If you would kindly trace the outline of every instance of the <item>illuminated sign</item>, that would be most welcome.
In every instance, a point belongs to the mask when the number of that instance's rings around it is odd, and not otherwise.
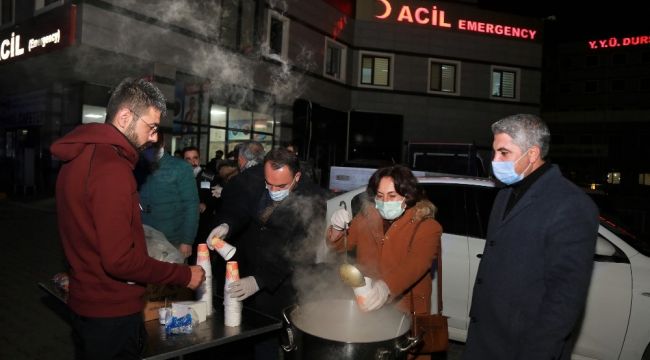
[[[420,5],[413,5],[400,0],[375,0],[373,19],[381,21],[412,24],[437,28],[451,29],[462,32],[470,32],[535,41],[533,40],[538,40],[538,30],[532,27],[509,24],[505,24],[494,21],[486,21],[479,19],[474,19],[458,16],[462,11],[457,4],[453,5],[450,4],[445,6],[433,5],[424,6]]]
[[[624,38],[610,37],[609,39],[597,40],[591,40],[587,42],[589,48],[593,50],[598,49],[608,48],[612,48],[624,46],[635,46],[646,45],[650,44],[650,36],[635,36],[631,37],[622,37]]]
[[[76,12],[76,5],[69,5],[57,8],[19,24],[0,33],[0,64],[11,61],[29,57],[44,53],[68,46],[75,42]]]
[[[0,62],[11,58],[18,57],[26,53],[22,43],[20,34],[16,35],[13,31],[10,38],[4,39],[0,42]],[[30,38],[27,42],[27,49],[28,53],[39,47],[44,48],[49,44],[58,44],[61,40],[61,30],[57,28],[57,31],[53,33],[45,35],[39,38]]]

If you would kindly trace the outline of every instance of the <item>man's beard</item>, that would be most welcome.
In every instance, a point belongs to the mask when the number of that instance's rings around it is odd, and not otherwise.
[[[135,147],[138,152],[141,152],[148,147],[149,143],[147,141],[143,144],[139,144],[138,141],[138,137],[136,131],[136,125],[137,125],[136,121],[132,121],[127,128],[124,134],[128,141]]]

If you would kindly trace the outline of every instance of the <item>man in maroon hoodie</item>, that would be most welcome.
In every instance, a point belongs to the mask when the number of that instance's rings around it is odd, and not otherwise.
[[[106,124],[81,125],[51,145],[51,153],[64,162],[57,179],[56,194],[59,230],[66,257],[71,267],[68,304],[73,312],[73,330],[78,356],[83,359],[139,359],[146,339],[142,315],[145,287],[147,283],[183,285],[195,290],[205,278],[202,267],[167,263],[154,260],[147,255],[136,184],[132,171],[138,159],[138,152],[156,140],[160,120],[166,114],[166,103],[161,91],[149,82],[127,78],[116,87],[112,94],[107,107]]]

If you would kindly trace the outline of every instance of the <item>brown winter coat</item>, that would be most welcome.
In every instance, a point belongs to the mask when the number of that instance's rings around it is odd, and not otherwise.
[[[350,225],[348,236],[348,250],[356,249],[357,264],[365,276],[385,281],[390,291],[390,301],[394,301],[398,309],[404,312],[410,312],[410,290],[413,289],[415,313],[431,313],[432,278],[430,270],[434,259],[437,258],[441,239],[442,227],[433,217],[435,213],[435,206],[430,201],[420,201],[414,206],[407,209],[403,215],[392,223],[384,235],[383,220],[372,203],[365,204],[361,212],[355,216]],[[345,249],[342,236],[329,244],[340,253]]]

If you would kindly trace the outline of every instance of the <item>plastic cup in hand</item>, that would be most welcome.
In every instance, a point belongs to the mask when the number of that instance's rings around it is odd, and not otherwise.
[[[236,251],[236,248],[217,236],[213,236],[210,240],[212,248],[219,253],[222,258],[227,261],[231,259],[234,255]]]
[[[365,285],[360,287],[354,287],[353,290],[355,295],[356,301],[359,306],[363,306],[366,300],[367,296],[370,291],[372,287],[372,282],[371,278],[367,277],[364,277],[365,281]]]

